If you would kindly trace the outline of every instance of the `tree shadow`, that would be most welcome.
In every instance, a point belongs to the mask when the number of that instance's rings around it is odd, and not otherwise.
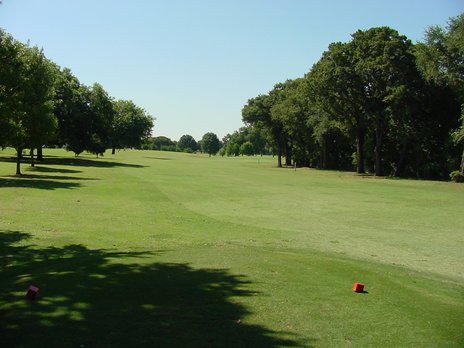
[[[0,177],[0,188],[3,187],[31,188],[40,189],[50,190],[61,189],[71,189],[76,188],[82,185],[76,182],[62,181],[43,179],[35,179],[25,176],[20,176],[18,177]],[[75,180],[76,178],[72,177],[68,177]]]
[[[34,179],[55,180],[74,180],[83,181],[90,180],[88,181],[97,180],[101,180],[96,178],[79,177],[75,176],[55,175],[48,175],[32,174],[28,173],[24,173],[20,175],[22,176],[4,176],[6,177],[15,178],[30,179]]]
[[[62,165],[69,166],[86,167],[109,168],[118,167],[139,168],[143,168],[147,166],[135,164],[122,163],[109,160],[104,158],[94,159],[86,159],[78,157],[53,157],[55,158],[50,157],[45,160],[43,164],[52,165]]]
[[[119,167],[142,168],[147,167],[143,165],[130,164],[111,161],[104,158],[92,159],[86,159],[78,157],[64,157],[44,156],[44,161],[40,161],[41,164],[51,165],[55,165],[89,167],[108,168]],[[16,163],[16,157],[10,157],[0,157],[0,162],[12,162]],[[22,163],[30,163],[28,156],[22,158]]]
[[[279,333],[287,338],[278,338],[276,333],[262,326],[243,323],[244,316],[251,313],[241,302],[241,298],[253,295],[249,282],[242,276],[230,274],[227,270],[196,269],[185,263],[128,263],[131,257],[137,258],[150,257],[152,253],[119,252],[99,249],[93,250],[81,245],[70,245],[60,248],[52,247],[40,248],[25,244],[30,235],[17,231],[0,231],[0,314],[0,335],[3,347],[154,347],[261,347],[296,346],[301,344],[290,333]],[[27,300],[25,294],[30,283],[40,289],[36,300]]]
[[[60,168],[53,168],[40,166],[36,166],[35,169],[35,171],[39,172],[48,173],[61,173],[66,174],[76,173],[80,173],[83,171],[77,170],[68,169]]]

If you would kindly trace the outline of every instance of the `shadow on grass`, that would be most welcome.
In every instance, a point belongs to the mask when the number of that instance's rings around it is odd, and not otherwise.
[[[96,178],[79,177],[75,176],[55,175],[47,175],[33,174],[29,174],[32,172],[26,172],[28,173],[24,173],[19,176],[6,176],[3,178],[11,178],[30,179],[34,179],[55,180],[71,180],[84,181],[101,180]]]
[[[117,252],[109,250],[92,250],[80,245],[71,245],[60,248],[53,247],[39,248],[25,244],[29,234],[13,231],[0,231],[0,328],[2,347],[216,347],[268,347],[301,345],[290,334],[282,333],[287,338],[278,338],[276,333],[261,326],[242,323],[243,317],[251,312],[241,303],[241,298],[254,295],[249,289],[250,283],[242,276],[232,275],[226,270],[196,269],[187,264],[152,263],[148,264],[126,263],[133,257],[138,259],[151,256],[150,253]],[[39,287],[39,294],[36,300],[27,300],[24,296],[30,283]],[[123,258],[124,264],[116,263]]]
[[[0,177],[0,188],[5,187],[32,188],[49,190],[62,189],[69,189],[76,188],[81,186],[81,184],[74,182],[66,181],[62,181],[43,179],[35,179],[31,178],[25,175],[18,177]],[[75,181],[77,178],[72,177]],[[45,175],[44,178],[48,178]]]
[[[36,166],[35,169],[35,171],[45,173],[60,173],[67,174],[76,173],[80,173],[83,171],[75,170],[60,168],[53,168],[40,166]]]
[[[44,156],[44,161],[38,162],[45,165],[60,165],[82,167],[91,167],[106,168],[121,167],[142,168],[146,166],[141,165],[131,164],[116,162],[104,159],[105,158],[86,159],[78,157],[64,157]],[[16,157],[0,157],[0,162],[12,162],[16,163]],[[24,156],[22,162],[24,164],[30,163],[29,158]]]

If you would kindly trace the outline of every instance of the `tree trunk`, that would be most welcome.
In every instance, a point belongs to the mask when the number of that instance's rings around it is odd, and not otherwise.
[[[112,150],[112,155],[116,154],[115,153],[115,148],[113,145]]]
[[[292,150],[291,146],[287,143],[285,143],[285,162],[286,166],[291,166],[292,164]]]
[[[374,150],[375,154],[375,175],[378,176],[382,176],[384,175],[382,161],[381,146],[382,148],[383,129],[382,131],[381,127],[376,127],[375,134],[376,132],[376,145]]]
[[[39,146],[37,149],[37,154],[36,159],[39,161],[43,161],[43,152],[42,147]]]
[[[395,177],[400,177],[404,175],[405,168],[406,164],[406,152],[408,147],[408,143],[406,142],[405,141],[402,145],[402,147],[400,153],[400,157],[397,163],[397,165],[394,174]]]
[[[282,166],[282,153],[281,155],[280,150],[277,155],[278,159],[278,167],[281,168]]]
[[[357,128],[357,137],[356,141],[357,151],[357,174],[361,174],[365,173],[365,163],[364,165],[365,160],[364,151],[365,133],[364,129]]]
[[[31,162],[31,167],[35,167],[34,156],[34,148],[31,148],[30,152]]]
[[[327,142],[326,135],[324,135],[322,136],[321,153],[321,169],[326,169],[327,167]]]
[[[18,148],[17,150],[17,154],[16,169],[16,175],[20,176],[21,174],[20,167],[22,152],[22,148]]]
[[[464,148],[463,151],[461,160],[460,171],[461,174],[464,174]]]

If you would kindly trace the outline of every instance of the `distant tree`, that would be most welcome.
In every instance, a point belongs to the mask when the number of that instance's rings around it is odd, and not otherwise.
[[[190,135],[182,135],[177,144],[179,150],[183,152],[194,152],[198,150],[198,144],[194,138]]]
[[[170,138],[163,136],[160,136],[156,137],[150,137],[142,141],[141,148],[147,150],[163,150],[164,148],[171,147],[175,147],[175,142],[170,139]]]
[[[225,152],[227,156],[239,156],[240,154],[240,149],[241,145],[239,145],[239,143],[234,142],[230,142],[226,145]]]
[[[272,106],[276,103],[281,96],[282,84],[277,84],[272,91],[265,95],[260,95],[254,98],[249,99],[242,110],[242,119],[245,124],[260,130],[265,137],[267,142],[277,151],[278,167],[282,167],[282,157],[285,153],[287,161],[290,157],[286,150],[288,150],[287,139],[281,120],[272,117],[271,110]]]
[[[153,125],[153,119],[144,109],[137,106],[131,101],[123,100],[116,100],[113,104],[115,114],[112,126],[111,142],[112,148],[112,154],[114,154],[116,148],[137,147],[141,145],[142,141],[150,136]]]
[[[266,141],[265,136],[262,131],[262,130],[256,127],[244,127],[240,129],[246,129],[246,133],[245,139],[253,144],[254,154],[258,154],[262,155],[266,153],[267,153],[266,146],[267,145]]]
[[[205,134],[204,134],[201,141],[202,152],[210,154],[209,155],[209,156],[214,155],[218,152],[221,146],[220,142],[216,134],[212,133],[213,132],[209,132]]]
[[[248,141],[244,143],[240,146],[240,154],[250,156],[254,155],[254,151],[253,144],[249,141]]]

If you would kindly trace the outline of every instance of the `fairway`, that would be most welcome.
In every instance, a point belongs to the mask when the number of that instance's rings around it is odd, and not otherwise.
[[[279,346],[326,347],[463,347],[464,340],[464,185],[442,182],[391,179],[304,168],[276,168],[276,159],[271,157],[225,157],[153,151],[122,151],[100,158],[88,155],[77,157],[63,150],[44,149],[45,161],[32,170],[26,162],[22,164],[23,177],[15,177],[14,150],[7,149],[0,152],[0,346],[5,347],[205,347],[275,347]],[[31,283],[39,288],[37,300],[27,300],[24,294]],[[365,283],[365,293],[353,293],[353,282]]]

